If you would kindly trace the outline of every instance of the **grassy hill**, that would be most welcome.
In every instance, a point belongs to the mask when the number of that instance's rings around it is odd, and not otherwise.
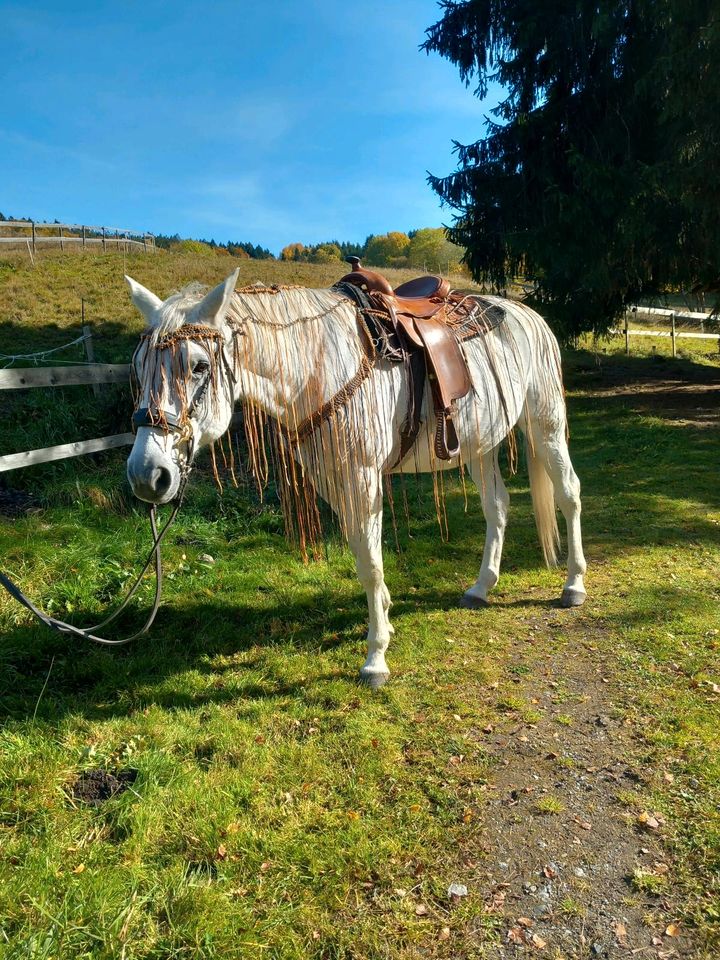
[[[214,285],[239,266],[241,285],[258,281],[268,284],[299,284],[311,287],[328,287],[349,270],[346,264],[316,264],[261,260],[243,260],[220,254],[177,253],[159,250],[155,253],[62,254],[56,251],[42,252],[33,265],[26,253],[6,254],[0,260],[0,354],[29,352],[67,342],[80,332],[81,299],[85,300],[86,318],[98,336],[96,350],[99,361],[120,362],[129,356],[136,336],[142,327],[142,320],[131,304],[123,277],[127,273],[163,298],[192,280]],[[385,273],[395,286],[416,275],[418,271],[386,269]],[[467,277],[453,277],[456,286],[468,287]]]

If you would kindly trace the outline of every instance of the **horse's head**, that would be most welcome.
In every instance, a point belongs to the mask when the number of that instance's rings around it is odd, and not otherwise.
[[[133,302],[148,323],[133,357],[133,373],[135,384],[135,409],[132,420],[137,434],[127,465],[128,478],[136,497],[151,503],[167,503],[175,497],[198,449],[218,438],[227,430],[233,412],[235,380],[234,334],[231,326],[226,320],[238,275],[237,269],[228,279],[204,295],[192,286],[163,301],[137,282],[126,276]]]

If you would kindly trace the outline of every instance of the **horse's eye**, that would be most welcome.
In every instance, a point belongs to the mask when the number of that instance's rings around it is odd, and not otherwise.
[[[205,360],[200,360],[195,363],[192,368],[192,372],[193,376],[199,377],[204,375],[209,372],[210,367],[208,362]]]

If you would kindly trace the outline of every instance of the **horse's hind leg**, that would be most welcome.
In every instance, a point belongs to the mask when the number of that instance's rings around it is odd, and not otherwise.
[[[498,581],[509,505],[509,495],[499,468],[498,459],[499,446],[478,461],[474,459],[469,467],[472,478],[479,490],[486,524],[486,536],[482,563],[477,580],[465,593],[460,602],[461,606],[472,609],[487,606],[489,593]]]
[[[586,598],[584,579],[586,563],[582,547],[580,482],[575,472],[570,458],[566,436],[566,422],[564,414],[538,421],[529,420],[528,443],[532,444],[530,455],[541,463],[551,480],[555,501],[566,521],[568,544],[568,567],[567,578],[562,592],[561,603],[562,607],[574,607],[582,605]]]

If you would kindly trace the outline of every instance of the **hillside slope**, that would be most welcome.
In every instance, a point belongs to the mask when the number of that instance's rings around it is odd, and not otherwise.
[[[241,283],[298,284],[314,287],[328,287],[348,269],[346,264],[316,264],[261,260],[242,260],[228,256],[158,251],[153,255],[140,253],[78,254],[64,255],[54,251],[36,257],[34,266],[25,254],[6,254],[0,261],[0,354],[26,353],[61,345],[81,333],[81,299],[85,301],[86,321],[91,324],[98,337],[96,348],[98,359],[103,361],[122,360],[128,357],[143,322],[130,303],[123,277],[126,272],[163,298],[192,280],[207,284],[217,283],[239,266]],[[383,269],[395,286],[417,274],[416,270]],[[452,278],[457,285],[468,286],[467,278]]]

